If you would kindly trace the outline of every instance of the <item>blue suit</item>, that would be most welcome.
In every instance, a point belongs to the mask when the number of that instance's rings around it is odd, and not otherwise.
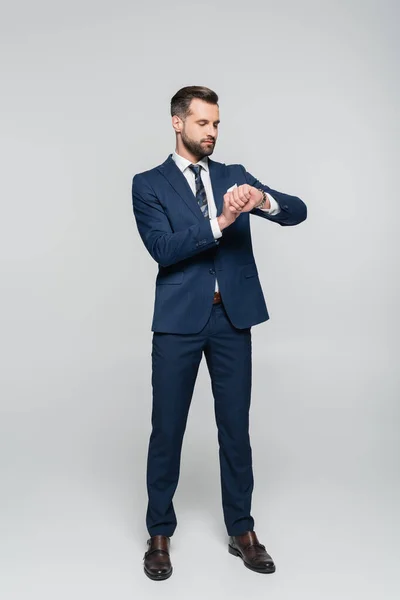
[[[173,535],[177,522],[172,500],[178,482],[182,442],[199,365],[204,352],[211,378],[220,450],[222,501],[228,535],[238,535],[254,528],[254,520],[250,513],[253,484],[251,449],[248,431],[251,384],[251,327],[269,319],[268,313],[253,254],[248,211],[243,213],[224,231],[221,238],[215,239],[208,219],[204,218],[186,179],[169,154],[162,165],[133,176],[132,189],[133,210],[138,230],[145,247],[159,266],[156,282],[153,321],[152,376],[153,398],[152,423],[147,466],[147,485],[149,497],[146,519],[149,534]],[[246,183],[271,193],[280,206],[282,212],[273,216],[256,208],[250,213],[285,226],[297,225],[306,219],[308,209],[300,198],[282,193],[262,184],[240,164],[227,165],[208,158],[209,170],[218,215],[222,213],[224,195],[229,187]],[[223,304],[213,304],[216,276]]]

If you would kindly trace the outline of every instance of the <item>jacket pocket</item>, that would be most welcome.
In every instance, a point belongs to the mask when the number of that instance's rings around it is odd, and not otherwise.
[[[174,285],[181,284],[183,280],[184,271],[177,271],[176,272],[172,272],[167,274],[160,275],[158,276],[156,281],[156,285],[172,284]]]
[[[257,269],[255,264],[253,263],[246,265],[243,266],[242,272],[245,278],[246,277],[247,278],[257,276]]]

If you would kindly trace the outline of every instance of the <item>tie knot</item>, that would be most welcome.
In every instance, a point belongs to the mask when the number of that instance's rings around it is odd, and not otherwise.
[[[191,164],[190,163],[189,168],[195,173],[196,177],[199,175],[201,169],[201,165],[197,165]]]

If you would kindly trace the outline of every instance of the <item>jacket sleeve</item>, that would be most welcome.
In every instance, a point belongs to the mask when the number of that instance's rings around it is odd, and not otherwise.
[[[272,195],[278,203],[281,209],[280,213],[273,215],[259,209],[254,208],[250,213],[278,223],[283,226],[290,226],[299,224],[307,218],[307,208],[304,202],[298,197],[282,193],[263,184],[258,180],[241,165],[245,175],[246,183],[254,187],[264,190]]]
[[[145,246],[152,257],[159,265],[166,267],[195,255],[220,243],[214,237],[209,219],[204,218],[197,223],[184,230],[173,232],[170,222],[161,204],[150,186],[140,173],[132,178],[132,200],[134,216],[140,236]]]

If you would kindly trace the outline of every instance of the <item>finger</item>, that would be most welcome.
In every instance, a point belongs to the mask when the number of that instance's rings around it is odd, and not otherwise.
[[[232,197],[235,201],[239,199],[238,190],[237,186],[236,188],[235,188],[231,191]]]
[[[243,194],[241,193],[239,188],[235,188],[233,191],[233,195],[235,204],[239,207],[241,208],[246,205],[246,201],[243,197]]]
[[[242,206],[237,202],[233,199],[230,200],[230,205],[234,207],[236,209],[234,210],[240,211],[242,208]]]
[[[243,206],[244,206],[245,202],[243,198],[243,194],[241,190],[241,186],[237,187],[239,188],[234,188],[233,192],[232,190],[234,200],[238,205]]]
[[[250,200],[252,196],[252,187],[250,185],[246,184],[244,187],[244,191],[248,200]]]
[[[245,206],[247,203],[249,199],[250,198],[242,193],[239,195],[239,199],[238,202],[241,203],[242,206]]]
[[[242,185],[240,191],[240,197],[244,203],[246,205],[251,198],[251,195],[249,190],[249,186],[246,184],[247,185]]]
[[[242,186],[241,185],[241,189],[242,197],[245,201],[247,203],[251,197],[251,193],[248,185],[247,184]]]
[[[227,206],[231,205],[232,199],[230,192],[224,195],[224,204]]]

